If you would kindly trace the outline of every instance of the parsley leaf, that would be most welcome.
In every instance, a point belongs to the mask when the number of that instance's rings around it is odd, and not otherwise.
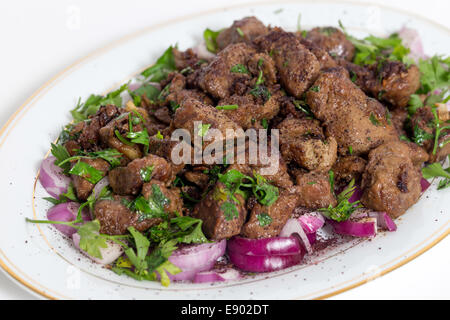
[[[229,201],[225,201],[220,207],[220,208],[224,213],[225,219],[226,221],[230,221],[234,219],[239,217],[239,212],[235,204]]]
[[[140,176],[143,182],[149,182],[151,180],[152,174],[154,167],[154,165],[150,165],[152,166],[143,167],[145,168],[140,169]]]
[[[353,194],[356,188],[354,178],[349,184],[337,197],[338,204],[334,207],[330,204],[328,208],[322,208],[318,210],[321,212],[328,218],[339,222],[347,220],[354,211],[358,208],[362,207],[359,200],[352,203],[349,202],[349,200]]]
[[[69,174],[77,175],[85,179],[90,182],[90,183],[95,184],[102,179],[104,175],[102,171],[96,169],[87,163],[85,162],[79,161],[70,169]]]
[[[257,215],[257,218],[261,227],[264,227],[271,224],[272,222],[272,218],[266,213],[262,213]]]
[[[252,190],[259,203],[265,206],[269,206],[273,204],[277,200],[279,196],[279,191],[277,187],[272,185],[268,183],[266,179],[260,175],[256,173],[254,173],[256,180],[253,186]]]
[[[204,32],[203,34],[203,38],[204,38],[206,44],[207,50],[213,53],[216,53],[218,50],[218,46],[216,41],[217,37],[219,34],[223,29],[216,31],[210,30],[212,29],[207,28]]]
[[[102,255],[100,251],[101,248],[107,248],[107,242],[106,238],[99,234],[100,224],[98,220],[94,220],[85,223],[79,228],[77,232],[80,236],[80,242],[79,244],[80,248],[92,256],[101,259]]]
[[[64,145],[54,144],[52,142],[51,147],[51,152],[52,154],[56,159],[54,163],[57,165],[61,163],[67,159],[71,157]],[[64,165],[60,166],[64,171],[65,174],[68,174],[70,169],[70,163],[66,162]]]
[[[198,136],[203,137],[207,134],[208,131],[211,126],[211,124],[199,124],[198,127]]]
[[[231,69],[231,72],[236,73],[241,73],[250,74],[250,73],[246,66],[242,64],[238,64],[234,65]]]
[[[83,159],[95,159],[100,158],[106,161],[110,164],[112,168],[116,167],[120,165],[120,158],[124,155],[115,149],[107,149],[103,150],[91,152],[78,151],[79,155],[67,158],[60,162],[56,163],[58,166],[62,167],[67,163],[71,161]]]
[[[169,73],[176,70],[175,59],[174,60],[173,49],[174,47],[170,46],[163,54],[163,55],[158,58],[155,64],[148,68],[144,70],[141,74],[143,76],[149,81],[154,82],[159,82],[165,79]]]
[[[418,66],[421,73],[420,81],[421,83],[421,87],[418,92],[421,93],[427,93],[434,90],[441,88],[445,88],[450,86],[450,72],[448,64],[444,58],[437,56],[433,56],[432,58],[424,60],[419,60]]]
[[[219,110],[234,110],[238,109],[238,105],[223,105],[221,106],[216,106],[216,109]]]
[[[421,146],[427,140],[429,140],[433,138],[433,135],[428,133],[422,129],[416,124],[414,127],[413,132],[413,141],[417,144]]]
[[[83,103],[78,102],[77,106],[71,111],[74,120],[77,122],[85,120],[90,116],[95,114],[101,106],[112,104],[118,107],[122,107],[122,97],[120,96],[122,92],[128,89],[128,84],[124,84],[118,89],[107,94],[106,96],[96,95],[93,94],[89,96],[87,100]]]
[[[133,101],[136,106],[140,106],[142,101],[142,96],[146,96],[150,101],[155,101],[161,92],[157,88],[150,84],[145,84],[133,91],[128,91],[133,100]]]
[[[424,106],[424,105],[418,94],[412,94],[408,103],[408,112],[410,116],[414,115],[418,109]]]

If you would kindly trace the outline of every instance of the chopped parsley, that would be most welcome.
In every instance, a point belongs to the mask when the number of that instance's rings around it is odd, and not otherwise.
[[[231,69],[231,72],[236,73],[241,73],[250,74],[249,70],[242,64],[238,64],[234,65]]]
[[[86,152],[79,150],[78,155],[66,158],[64,160],[54,163],[63,168],[71,161],[85,159],[96,159],[100,158],[106,161],[110,164],[112,168],[116,167],[120,165],[120,160],[123,155],[115,149],[106,149],[98,151],[90,152]]]
[[[355,47],[355,55],[353,63],[360,65],[370,65],[379,61],[381,56],[384,59],[394,60],[409,64],[411,60],[408,56],[410,49],[405,47],[402,43],[402,39],[395,32],[386,38],[381,38],[371,35],[361,40],[358,39],[348,34],[341,21],[339,21],[339,25],[349,41],[351,41]]]
[[[151,180],[152,174],[154,167],[154,165],[150,165],[152,166],[143,167],[145,168],[140,169],[140,176],[143,182],[149,182]]]
[[[252,187],[252,191],[256,198],[257,198],[258,202],[265,206],[269,206],[273,204],[277,200],[279,196],[279,191],[277,187],[272,185],[268,183],[266,179],[260,175],[254,172],[255,180]]]
[[[211,126],[211,124],[199,124],[198,127],[198,136],[203,137],[207,134],[208,131]]]
[[[223,29],[216,31],[209,29],[209,28],[204,31],[203,36],[208,51],[213,52],[211,53],[216,53],[218,50],[219,49],[216,41],[217,37]]]
[[[142,96],[146,96],[150,101],[155,101],[161,92],[157,88],[150,84],[144,84],[137,89],[133,91],[128,90],[129,93],[133,100],[133,102],[136,106],[140,106],[142,101]]]
[[[175,60],[174,58],[173,51],[174,47],[170,46],[157,60],[156,63],[142,72],[141,75],[147,79],[147,81],[155,82],[159,82],[165,79],[169,73],[176,70]]]
[[[266,213],[260,213],[262,214],[257,214],[256,216],[259,222],[259,224],[262,228],[263,227],[270,225],[272,222],[272,218]]]
[[[427,166],[422,169],[422,173],[424,178],[427,179],[438,177],[440,177],[445,178],[440,180],[437,188],[438,190],[450,187],[450,167],[445,169],[444,169],[440,163],[436,162],[431,164]],[[450,160],[450,155],[449,158]]]
[[[362,207],[359,200],[352,203],[349,202],[349,200],[355,191],[356,188],[354,179],[352,179],[348,186],[337,196],[337,200],[338,204],[334,207],[330,204],[328,208],[323,208],[318,210],[328,218],[339,222],[347,220],[354,211],[358,208]]]
[[[311,110],[308,104],[303,100],[294,100],[293,103],[295,107],[307,115],[308,117],[313,118],[314,118],[314,115]]]
[[[238,105],[223,105],[221,106],[216,106],[216,109],[219,110],[234,110],[238,109]]]
[[[85,102],[81,104],[81,99],[79,99],[77,105],[71,112],[73,118],[75,122],[79,122],[85,120],[90,116],[95,114],[99,110],[101,106],[110,105],[108,104],[114,105],[118,107],[122,107],[122,100],[121,93],[128,89],[128,84],[125,84],[116,90],[109,93],[105,96],[91,94]]]
[[[224,215],[226,221],[230,221],[234,219],[239,217],[239,212],[236,206],[233,202],[229,201],[225,201],[220,207],[220,209],[223,211]]]
[[[424,130],[422,129],[416,124],[414,127],[413,132],[413,136],[412,138],[415,143],[421,146],[422,146],[425,141],[433,138],[433,135],[428,133]]]
[[[316,92],[320,92],[320,87],[318,86],[312,86],[310,89],[310,91]]]
[[[369,118],[372,124],[376,126],[379,126],[380,124],[380,122],[374,114],[375,113],[371,112]]]
[[[90,182],[90,183],[95,184],[102,179],[104,175],[103,172],[93,167],[87,163],[85,162],[79,161],[70,169],[69,174],[71,174],[79,176],[85,179]]]
[[[263,128],[267,130],[268,128],[268,123],[267,119],[263,118],[261,121],[261,124]]]

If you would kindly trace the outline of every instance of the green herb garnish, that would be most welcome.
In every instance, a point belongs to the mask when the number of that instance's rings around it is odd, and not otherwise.
[[[148,68],[144,70],[141,74],[143,76],[149,81],[154,82],[159,82],[165,79],[169,73],[176,70],[175,60],[174,58],[173,51],[174,47],[170,46],[163,54],[163,55],[158,58],[155,64]]]

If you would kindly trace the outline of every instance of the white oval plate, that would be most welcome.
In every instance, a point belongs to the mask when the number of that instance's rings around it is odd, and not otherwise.
[[[417,29],[421,34],[427,54],[450,53],[449,31],[433,23],[391,9],[371,7],[358,4],[316,1],[315,2],[279,2],[243,6],[199,14],[151,27],[126,37],[96,52],[76,63],[51,80],[27,100],[0,131],[0,189],[3,200],[3,209],[0,214],[0,264],[5,272],[39,297],[66,299],[266,299],[324,298],[352,288],[402,265],[430,248],[449,233],[450,189],[437,192],[435,184],[429,188],[420,201],[398,220],[398,232],[380,234],[373,240],[352,240],[316,257],[308,257],[308,263],[270,274],[262,274],[237,282],[217,284],[173,284],[166,289],[156,282],[140,282],[117,275],[92,263],[50,226],[25,223],[25,217],[45,219],[48,203],[41,198],[48,195],[35,181],[40,162],[49,150],[49,143],[57,137],[63,125],[70,121],[69,111],[76,103],[79,96],[86,98],[91,93],[103,93],[125,82],[154,61],[170,45],[178,43],[179,48],[184,49],[199,43],[205,28],[217,29],[229,26],[233,20],[250,15],[255,15],[267,24],[278,25],[290,30],[296,30],[298,14],[301,13],[301,26],[307,29],[319,25],[336,25],[340,19],[350,32],[363,37],[368,31],[380,35],[387,34],[405,25]]]

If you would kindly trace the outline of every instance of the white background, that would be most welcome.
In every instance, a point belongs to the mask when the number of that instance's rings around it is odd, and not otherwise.
[[[0,66],[2,81],[0,88],[0,128],[27,98],[50,78],[77,60],[114,40],[147,26],[177,17],[209,9],[259,1],[207,0],[186,0],[182,1],[170,0],[157,1],[151,0],[144,1],[130,0],[125,1],[101,0],[46,0],[32,1],[17,0],[0,2],[0,32],[3,45],[0,51]],[[334,297],[333,299],[449,299],[450,277],[450,240],[448,236],[433,248],[406,265],[378,279]],[[408,0],[400,1],[378,0],[372,2],[398,8],[422,16],[428,17],[449,28],[450,0]],[[0,272],[0,299],[33,299],[33,296],[19,287]]]

